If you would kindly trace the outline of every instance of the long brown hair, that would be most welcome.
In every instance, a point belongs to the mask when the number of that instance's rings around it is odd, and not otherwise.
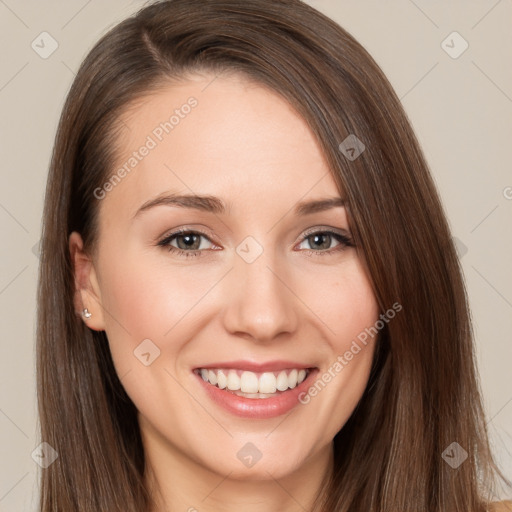
[[[347,205],[354,238],[363,258],[379,304],[383,311],[397,301],[404,309],[381,331],[367,388],[353,414],[334,439],[335,471],[318,498],[322,512],[357,512],[440,511],[484,512],[487,497],[483,493],[500,473],[491,456],[477,377],[467,300],[459,263],[443,211],[425,160],[406,115],[388,80],[366,50],[337,24],[300,0],[173,0],[154,3],[111,29],[92,49],[81,66],[68,95],[58,127],[45,198],[38,295],[37,376],[41,437],[59,453],[58,459],[42,472],[40,502],[41,512],[74,511],[147,512],[153,503],[145,484],[145,459],[135,409],[114,369],[105,333],[90,330],[73,310],[74,280],[68,245],[68,234],[77,230],[92,254],[97,238],[98,202],[93,192],[113,173],[120,114],[139,98],[193,71],[236,71],[276,91],[300,113],[319,142]],[[441,454],[454,441],[468,453],[468,459],[455,469],[446,463]],[[350,135],[355,135],[366,147],[358,159],[348,158],[339,145]]]

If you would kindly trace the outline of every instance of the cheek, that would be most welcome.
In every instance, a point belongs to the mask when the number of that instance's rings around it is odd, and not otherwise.
[[[317,317],[331,347],[336,354],[342,353],[350,346],[350,342],[368,327],[372,326],[378,318],[379,310],[375,296],[370,282],[359,259],[354,255],[345,260],[336,268],[319,269],[314,273],[309,272],[307,280],[297,281],[301,284],[297,289],[297,294]]]
[[[108,313],[106,322],[111,330],[117,330],[115,323],[121,323],[135,340],[141,337],[162,338],[190,309],[207,291],[210,286],[205,275],[200,279],[187,268],[162,264],[140,256],[130,259],[126,258],[119,264],[105,266],[104,271],[105,279],[102,285],[102,302]]]
[[[196,321],[187,321],[194,318],[194,307],[211,286],[208,276],[194,276],[190,269],[168,265],[144,257],[142,252],[130,258],[125,251],[121,259],[109,258],[101,268],[102,272],[101,289],[106,331],[115,368],[124,388],[139,410],[150,416],[157,414],[159,409],[154,405],[167,403],[171,406],[182,407],[182,389],[169,374],[176,375],[175,363],[179,362],[179,355],[195,331]]]
[[[320,275],[315,276],[317,282],[325,282],[320,295],[317,288],[303,291],[304,300],[318,316],[324,326],[323,332],[329,345],[329,356],[317,377],[300,401],[307,407],[311,407],[311,414],[326,427],[322,435],[322,440],[331,439],[339,431],[349,418],[363,394],[367,384],[378,336],[373,329],[379,318],[379,308],[370,282],[359,260],[354,258],[345,262],[336,278],[319,280]],[[313,436],[314,427],[311,428]]]

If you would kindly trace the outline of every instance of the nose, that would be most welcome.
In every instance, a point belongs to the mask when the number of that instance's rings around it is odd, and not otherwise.
[[[259,342],[267,342],[273,340],[280,335],[291,334],[297,329],[299,314],[297,309],[300,303],[294,295],[290,276],[283,270],[283,266],[278,266],[276,261],[266,256],[265,252],[251,264],[236,256],[234,268],[225,284],[226,306],[223,311],[223,320],[225,328],[231,334],[244,337]]]

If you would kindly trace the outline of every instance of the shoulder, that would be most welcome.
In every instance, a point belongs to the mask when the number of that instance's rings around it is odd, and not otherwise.
[[[489,505],[489,512],[512,512],[512,501],[503,501],[499,502],[494,502]]]

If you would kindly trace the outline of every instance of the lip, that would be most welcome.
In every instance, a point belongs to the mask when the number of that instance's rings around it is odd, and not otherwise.
[[[218,362],[196,367],[195,370],[200,369],[230,369],[251,371],[255,373],[271,372],[284,370],[287,369],[312,369],[311,365],[291,361],[279,360],[259,363],[254,361],[242,360],[238,360],[236,361],[232,361]]]
[[[294,388],[281,393],[275,397],[262,399],[258,398],[248,398],[239,396],[229,391],[223,390],[203,380],[199,373],[193,372],[197,379],[209,398],[216,404],[230,413],[239,417],[253,419],[267,419],[277,417],[287,413],[300,403],[299,396],[301,393],[306,391],[314,380],[315,376],[319,373],[319,369],[308,366],[301,365],[297,366],[290,366],[287,362],[285,366],[281,366],[271,371],[275,371],[286,368],[299,368],[310,369],[309,373],[303,382]],[[201,368],[228,368],[224,362],[224,366],[220,365],[200,367]],[[239,369],[241,368],[231,366],[230,369]],[[247,365],[242,368],[248,369]],[[278,363],[282,365],[283,361]]]

